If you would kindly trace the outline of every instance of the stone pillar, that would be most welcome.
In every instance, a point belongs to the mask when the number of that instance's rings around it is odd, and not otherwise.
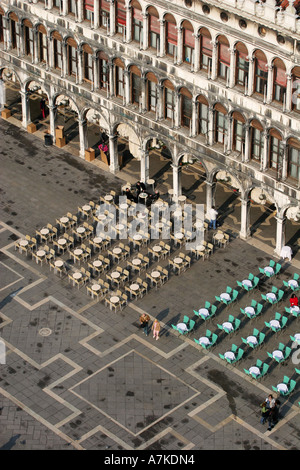
[[[148,150],[146,150],[140,149],[141,155],[141,173],[140,177],[142,182],[146,183],[149,178],[149,154]]]
[[[114,174],[119,171],[119,165],[117,147],[117,136],[115,135],[109,135],[109,145],[110,165],[110,172]]]
[[[143,12],[142,16],[143,20],[143,37],[142,46],[142,50],[146,50],[149,46],[149,42],[148,38],[149,36],[148,19],[149,15],[146,13],[145,15]]]
[[[175,92],[175,101],[174,118],[174,126],[175,128],[179,128],[180,126],[180,107],[181,95],[176,90]]]
[[[80,151],[79,156],[84,159],[85,157],[85,151],[88,146],[87,137],[87,121],[84,119],[80,119],[79,117],[78,122],[79,131]]]
[[[126,44],[132,40],[132,25],[131,16],[132,8],[133,7],[130,6],[126,7],[126,22],[125,39]]]
[[[160,31],[159,46],[159,50],[158,57],[162,57],[164,56],[166,52],[165,47],[165,22],[164,20],[160,20]]]
[[[99,0],[94,0],[94,15],[93,13],[94,21],[94,28],[97,29],[99,28]]]
[[[175,63],[178,65],[182,64],[183,60],[182,58],[183,54],[183,28],[179,27],[177,29],[177,51]]]
[[[127,70],[125,70],[123,71],[124,75],[124,90],[125,106],[129,104],[127,103],[130,103],[130,72]]]
[[[277,223],[276,228],[276,245],[275,252],[279,257],[282,248],[285,244],[285,230],[286,218],[277,216],[276,219]]]
[[[216,183],[214,182],[210,182],[206,180],[206,213],[213,207],[211,206],[215,206],[215,197]]]
[[[245,126],[245,147],[243,159],[242,161],[247,162],[250,160],[250,127],[249,123],[246,123]]]
[[[292,93],[292,76],[291,74],[287,74],[287,82],[286,91],[285,108],[286,111],[291,111],[292,105],[293,94]]]
[[[77,3],[77,20],[78,22],[82,22],[83,20],[83,0],[78,0]]]
[[[197,133],[197,117],[198,109],[196,100],[193,97],[192,106],[192,121],[191,132],[191,136],[195,136]]]
[[[62,9],[61,13],[64,17],[65,16],[68,14],[68,0],[61,0],[62,2]]]
[[[78,83],[80,84],[82,83],[83,73],[83,61],[82,56],[83,58],[83,52],[81,48],[79,49],[77,49],[77,71]]]
[[[268,166],[268,134],[265,130],[263,133],[264,145],[263,151],[262,160],[261,164],[262,170],[266,170]]]
[[[230,59],[229,78],[229,87],[232,88],[234,87],[235,83],[235,79],[236,61],[236,55],[234,47],[233,49],[230,49]]]
[[[249,62],[248,77],[248,94],[250,97],[253,93],[254,77],[254,60],[253,58],[249,58]]]
[[[30,104],[29,100],[30,94],[28,91],[20,91],[21,96],[22,108],[22,125],[26,130],[29,123],[30,124],[31,123],[30,108]]]
[[[213,50],[212,51],[212,62],[211,79],[214,80],[215,80],[217,76],[217,58],[218,60],[217,54],[218,56],[217,51],[218,45],[216,41],[212,41]]]
[[[175,202],[176,202],[178,198],[181,194],[182,193],[181,180],[181,170],[182,170],[181,166],[176,164],[172,164],[173,172],[173,198]]]
[[[113,36],[114,35],[116,31],[115,22],[115,16],[116,18],[115,11],[115,4],[114,0],[111,0],[110,9],[110,13],[109,30],[109,36]]]
[[[209,104],[208,117],[208,139],[207,144],[209,145],[213,145],[214,141],[214,110],[212,106],[210,105]]]
[[[48,109],[49,107],[49,112],[50,130],[50,134],[52,135],[53,143],[55,144],[56,139],[55,136],[55,118],[57,107],[54,105],[50,105],[49,103]]]
[[[199,35],[194,35],[195,39],[194,58],[194,71],[195,73],[199,71],[200,67],[200,35],[198,34]]]
[[[281,181],[285,181],[287,177],[288,167],[288,145],[287,141],[284,141],[283,144],[284,146],[282,160]]]
[[[245,239],[249,238],[250,234],[250,201],[251,200],[247,199],[240,198],[241,204],[241,223],[240,232],[239,234],[241,239]]]
[[[267,89],[266,103],[271,103],[273,98],[273,67],[272,65],[268,65],[268,70]]]

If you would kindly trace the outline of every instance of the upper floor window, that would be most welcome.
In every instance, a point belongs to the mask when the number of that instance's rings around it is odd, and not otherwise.
[[[54,63],[54,68],[60,70],[62,70],[63,53],[62,44],[62,38],[59,33],[55,31],[52,36],[53,38],[53,43]]]
[[[90,21],[94,20],[93,19],[94,5],[94,0],[84,0],[84,19]]]
[[[2,9],[0,7],[0,42],[3,42],[4,40],[3,23],[3,19],[4,13]]]
[[[117,0],[116,3],[116,33],[119,33],[124,35],[126,31],[126,11],[125,4],[124,0]]]
[[[233,150],[237,151],[237,152],[241,153],[244,151],[245,137],[245,133],[244,129],[245,119],[240,113],[234,111],[233,116],[233,131],[232,146]]]
[[[263,127],[258,120],[254,120],[251,122],[250,129],[250,159],[255,161],[260,162],[263,154],[264,144]]]
[[[115,96],[120,97],[125,97],[124,80],[124,64],[122,60],[117,58],[114,62],[115,68],[114,66],[115,74]]]
[[[215,142],[218,143],[224,144],[225,142],[225,138],[227,135],[227,113],[226,109],[220,104],[218,102],[215,106],[215,113],[214,130]]]
[[[140,44],[142,43],[143,39],[143,20],[142,11],[140,5],[135,0],[132,4],[133,9],[132,12],[132,39]]]
[[[99,66],[98,71],[99,69],[99,88],[102,89],[109,90],[109,71],[108,58],[106,54],[102,52],[99,52],[98,54]]]
[[[157,98],[158,100],[157,93],[157,79],[155,75],[151,72],[150,71],[147,75],[146,87],[147,99],[146,104],[147,110],[151,112],[156,113],[157,109]]]
[[[243,43],[237,43],[236,48],[236,66],[235,81],[236,85],[240,85],[244,87],[248,82],[249,61],[248,56],[248,51],[246,47]]]
[[[141,90],[141,73],[137,66],[132,66],[130,69],[130,88],[131,100],[132,104],[140,104]]]
[[[190,128],[192,119],[192,96],[190,92],[185,88],[180,89],[181,109],[181,126],[183,127]]]
[[[229,45],[229,43],[227,39],[223,36],[219,36],[218,39],[218,77],[223,79],[225,80],[229,79],[230,56]]]
[[[160,27],[159,16],[155,8],[151,6],[148,10],[148,26],[149,34],[148,41],[149,47],[153,48],[156,50],[158,50],[160,46]]]
[[[197,132],[198,134],[207,135],[208,131],[208,130],[209,109],[207,100],[203,96],[199,96],[197,99]]]
[[[107,28],[109,26],[110,10],[110,2],[107,0],[100,0],[99,3],[99,26]]]
[[[183,43],[182,60],[185,62],[192,64],[194,63],[194,56],[195,40],[193,32],[193,28],[191,24],[187,21],[185,21],[184,20],[182,33],[183,37]]]
[[[17,28],[18,18],[15,13],[11,13],[9,16],[9,27],[10,39],[10,43],[11,49],[16,49],[17,47],[17,36],[18,36],[17,32]]]
[[[33,57],[34,51],[34,42],[32,24],[29,20],[25,19],[23,23],[24,46],[24,52],[26,56],[30,56]]]
[[[165,18],[166,21],[165,26],[166,50],[166,54],[173,57],[176,57],[177,43],[177,33],[176,22],[172,15],[167,14]]]
[[[200,69],[208,71],[212,72],[211,71],[212,57],[212,49],[211,36],[209,32],[206,28],[202,28],[200,34]]]
[[[288,169],[287,173],[288,177],[295,179],[298,183],[300,180],[300,143],[297,139],[291,138],[288,142]]]
[[[68,0],[68,13],[73,15],[77,16],[78,12],[78,9],[77,0]]]
[[[254,92],[255,92],[261,95],[265,95],[266,91],[268,75],[267,60],[265,54],[261,51],[256,51],[254,57]]]
[[[271,129],[269,135],[269,168],[274,170],[278,172],[282,170],[283,150],[284,150],[282,141],[282,137],[280,133],[275,129]]]
[[[273,66],[273,100],[279,102],[279,103],[283,103],[285,98],[287,81],[286,74],[286,69],[284,63],[279,59],[275,59]]]
[[[300,112],[300,67],[297,66],[293,68],[292,73],[292,110],[297,111],[295,112]]]
[[[48,62],[48,55],[47,57],[48,51],[48,42],[46,30],[44,26],[43,25],[39,25],[38,30],[38,45],[39,61],[42,62]]]
[[[164,119],[172,120],[173,121],[174,120],[175,110],[175,90],[173,85],[169,80],[165,80],[163,84],[164,106]]]
[[[93,66],[92,53],[92,49],[87,44],[83,44],[83,80],[87,81],[88,82],[92,82],[93,80]]]

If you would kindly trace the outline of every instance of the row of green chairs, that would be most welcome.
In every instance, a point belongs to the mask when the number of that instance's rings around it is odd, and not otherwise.
[[[289,284],[289,282],[284,280],[283,281],[283,285],[289,289],[290,289],[295,292],[296,290],[297,292],[300,288],[300,283],[298,282],[300,277],[299,274],[295,273],[294,274],[292,279],[297,282],[297,285]]]
[[[199,311],[193,310],[194,314],[199,317],[203,319],[204,321],[211,320],[214,315],[215,315],[217,311],[217,307],[216,306],[211,304],[210,302],[206,301],[205,304],[204,308],[208,310],[208,315],[203,315],[200,308]]]
[[[260,273],[269,278],[278,275],[282,267],[280,263],[276,263],[274,260],[270,260],[269,265],[272,269],[273,267],[273,272],[265,271],[264,268],[259,268]]]
[[[263,307],[263,304],[258,303],[256,300],[252,299],[250,307],[252,307],[254,310],[254,314],[250,314],[250,313],[245,310],[247,309],[240,308],[241,313],[245,315],[250,319],[252,319],[258,317],[262,311]]]
[[[287,376],[284,376],[282,383],[286,385],[287,386],[287,390],[286,391],[279,389],[276,387],[272,386],[273,391],[278,392],[283,396],[289,396],[295,388],[296,384],[296,381],[291,379]]]
[[[215,345],[218,339],[218,338],[217,334],[213,333],[209,330],[207,329],[204,337],[208,339],[208,343],[204,342],[201,342],[201,341],[194,338],[195,343],[201,346],[205,349],[209,349]]]
[[[229,315],[228,320],[221,325],[219,324],[217,324],[218,328],[222,330],[227,334],[229,334],[235,332],[239,329],[241,321],[233,316],[234,315]],[[223,324],[227,322],[230,323],[232,325],[232,329],[230,328],[228,328]]]
[[[280,364],[287,360],[291,353],[291,348],[287,346],[286,347],[283,343],[279,343],[279,345],[277,349],[278,351],[282,352],[282,357],[273,356],[273,354],[268,352],[267,353],[268,357]]]
[[[265,337],[265,334],[259,331],[258,329],[254,328],[252,334],[246,339],[242,337],[242,342],[248,346],[253,349],[255,349],[262,345],[264,341]],[[256,339],[256,340],[252,341],[248,338],[252,337]]]
[[[236,281],[238,286],[247,291],[248,292],[249,292],[256,288],[260,280],[259,277],[255,276],[251,273],[249,273],[248,278],[247,280],[251,281],[252,285],[250,286],[249,286],[241,281]]]
[[[298,312],[293,310],[292,311],[290,307],[285,307],[285,311],[296,318],[298,318],[300,315],[300,309]]]
[[[223,303],[227,306],[234,302],[237,298],[239,293],[237,290],[230,288],[232,287],[227,286],[226,289],[226,293],[229,294],[230,298],[231,299],[227,300],[219,296],[215,296],[216,300],[219,302]]]
[[[274,320],[277,320],[279,323],[279,327],[275,326],[270,323],[272,320],[269,322],[264,322],[267,327],[277,334],[277,333],[281,332],[286,325],[288,320],[288,318],[284,316],[277,312],[276,311]]]
[[[173,324],[171,325],[173,329],[183,335],[190,333],[193,329],[195,325],[195,321],[191,319],[188,316],[184,315],[182,323],[184,323],[187,327],[187,329],[186,330],[182,330],[175,325]]]
[[[257,367],[259,369],[259,373],[257,374],[250,370],[252,368],[246,369],[244,367],[244,372],[249,376],[256,380],[259,380],[266,375],[268,371],[270,366],[266,363],[264,363],[259,359],[256,360],[255,367]]]
[[[274,286],[272,286],[271,294],[272,293],[276,295],[275,299],[273,299],[264,294],[261,294],[262,299],[268,302],[273,305],[277,304],[280,300],[281,301],[284,295],[284,291]]]
[[[240,348],[234,344],[232,344],[231,349],[227,352],[230,352],[234,354],[234,359],[230,359],[229,357],[226,357],[226,353],[222,354],[219,353],[219,357],[230,364],[234,364],[241,360],[244,354],[244,350]]]

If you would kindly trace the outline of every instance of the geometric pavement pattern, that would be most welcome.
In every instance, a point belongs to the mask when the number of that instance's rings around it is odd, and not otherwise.
[[[71,449],[163,450],[235,449],[299,449],[299,390],[283,403],[281,420],[270,433],[259,424],[259,404],[270,391],[270,386],[284,374],[292,374],[292,365],[274,368],[272,376],[255,384],[244,375],[242,367],[224,366],[218,355],[233,339],[223,338],[215,350],[209,351],[200,350],[192,339],[199,336],[199,332],[185,337],[178,337],[169,326],[184,313],[191,315],[191,308],[198,308],[204,299],[213,301],[213,295],[220,293],[217,283],[212,287],[211,272],[223,274],[220,268],[220,259],[235,259],[235,268],[226,268],[227,283],[236,278],[238,261],[242,262],[245,243],[237,239],[227,249],[216,251],[208,261],[196,261],[189,270],[139,301],[130,303],[122,312],[113,313],[102,304],[88,297],[82,289],[72,288],[66,279],[62,279],[15,251],[13,239],[23,235],[1,222],[0,239],[2,245],[0,263],[2,274],[0,291],[6,295],[0,304],[1,334],[7,349],[6,365],[1,367],[0,395],[57,438]],[[138,316],[146,310],[152,320],[157,316],[163,328],[159,342],[145,337],[138,328]],[[208,283],[203,282],[204,295],[196,295],[190,281],[205,275]],[[268,258],[258,250],[250,247],[257,258],[266,263]],[[3,447],[9,436],[6,430],[0,434],[0,442]],[[182,286],[188,299],[182,306]],[[251,352],[248,357],[248,366],[256,359]],[[38,448],[40,443],[32,441],[30,448]],[[236,260],[237,252],[241,252],[241,260]],[[207,326],[200,325],[203,333]],[[173,310],[171,318],[168,306]],[[23,448],[20,440],[17,448]],[[157,304],[161,310],[158,315]]]

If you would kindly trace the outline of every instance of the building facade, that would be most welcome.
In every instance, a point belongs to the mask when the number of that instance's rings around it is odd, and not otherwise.
[[[50,134],[55,138],[57,110],[67,105],[77,117],[79,140],[79,158],[85,158],[85,152],[89,145],[87,137],[87,124],[91,119],[107,137],[110,172],[119,171],[118,136],[128,139],[130,152],[140,163],[140,177],[143,182],[149,179],[150,148],[157,139],[165,145],[172,160],[174,200],[181,194],[182,162],[200,162],[205,177],[206,189],[206,211],[214,204],[216,183],[221,179],[237,189],[241,200],[240,236],[246,239],[249,235],[251,201],[273,203],[276,211],[276,254],[285,243],[285,225],[288,220],[300,221],[300,22],[297,2],[274,0],[235,0],[202,2],[197,0],[152,1],[136,0],[0,0],[0,72],[6,86],[12,82],[17,85],[21,99],[22,125],[26,129],[31,122],[30,100],[35,91],[46,98],[49,115]]]

